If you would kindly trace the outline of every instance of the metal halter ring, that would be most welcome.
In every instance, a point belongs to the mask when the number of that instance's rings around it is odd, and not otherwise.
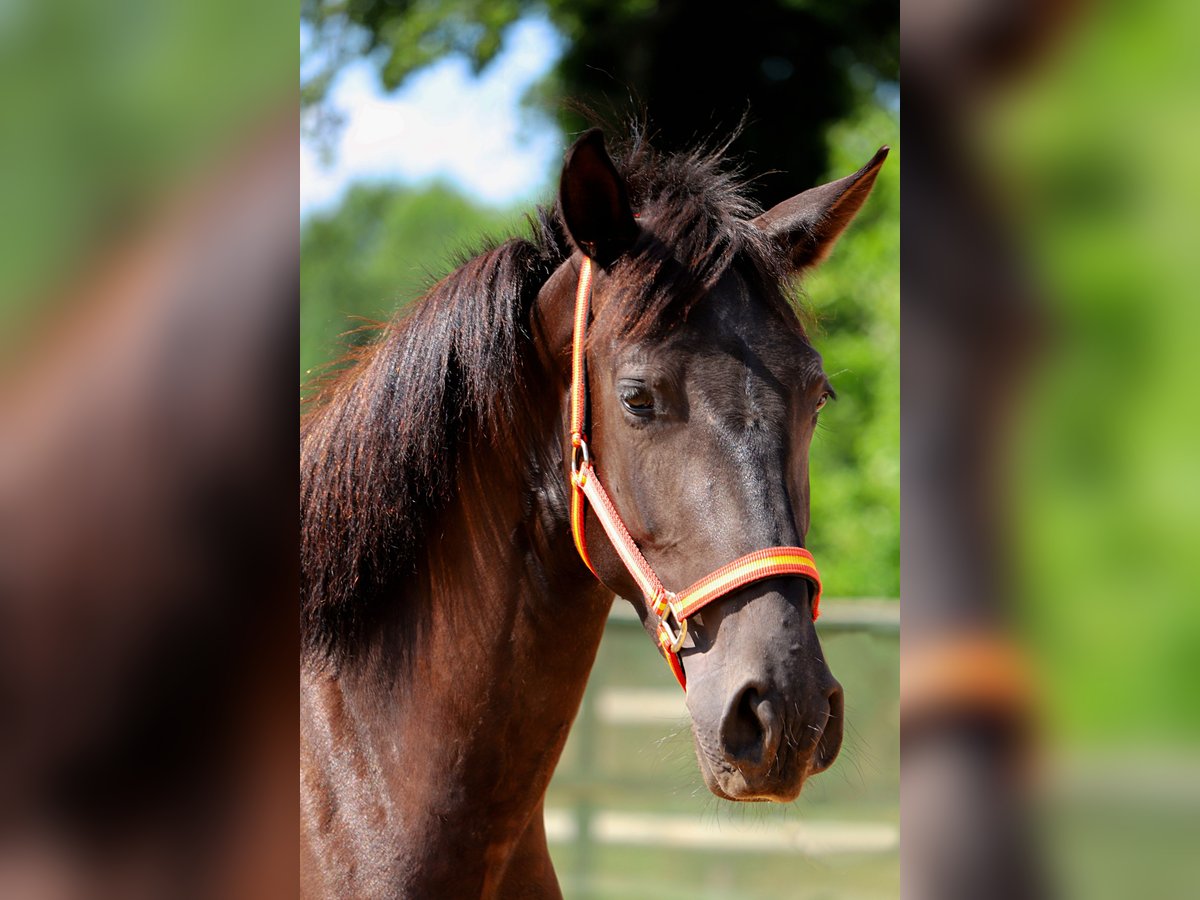
[[[577,443],[573,442],[571,464],[571,472],[573,481],[579,486],[582,487],[583,482],[579,480],[580,473],[585,465],[590,465],[591,459],[587,443],[581,436]]]
[[[667,611],[658,618],[658,628],[670,642],[670,651],[677,654],[682,646],[687,634],[687,620],[681,616],[682,608],[678,605],[675,592],[664,591],[663,598],[667,605]],[[668,621],[668,615],[674,615],[678,628],[673,632]]]

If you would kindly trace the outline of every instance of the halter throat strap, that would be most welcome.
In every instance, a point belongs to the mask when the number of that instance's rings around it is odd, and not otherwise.
[[[774,577],[792,576],[805,578],[813,584],[812,617],[817,620],[822,584],[813,556],[802,547],[776,547],[753,551],[723,566],[678,593],[667,590],[640,551],[598,477],[585,430],[588,405],[585,348],[594,270],[592,259],[584,255],[580,271],[575,301],[570,416],[571,472],[570,521],[575,545],[581,559],[599,579],[586,548],[585,519],[589,504],[618,555],[644,595],[649,612],[656,618],[655,636],[664,657],[682,688],[686,689],[686,679],[679,655],[687,630],[687,619],[710,603],[748,584]]]

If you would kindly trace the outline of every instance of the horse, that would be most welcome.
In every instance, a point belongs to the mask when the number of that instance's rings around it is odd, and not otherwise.
[[[566,153],[556,205],[529,216],[529,237],[506,240],[465,261],[316,389],[301,423],[301,885],[306,896],[560,896],[542,823],[544,794],[577,712],[614,597],[627,598],[685,687],[699,768],[711,793],[733,801],[789,801],[837,756],[842,740],[844,697],[824,658],[813,623],[819,581],[803,543],[809,527],[808,449],[821,408],[834,393],[787,286],[821,261],[864,203],[888,152],[885,146],[859,172],[799,194],[760,214],[719,149],[664,154],[637,133],[611,154],[600,129],[581,135]],[[665,585],[709,584],[713,567],[748,557],[759,568],[699,609],[684,609]],[[765,570],[758,555],[787,549],[794,562]],[[587,474],[607,498],[580,497]]]

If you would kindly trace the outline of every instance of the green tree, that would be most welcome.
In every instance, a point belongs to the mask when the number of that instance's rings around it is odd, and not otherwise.
[[[900,295],[899,270],[900,158],[895,146],[865,207],[827,260],[804,281],[806,300],[821,324],[814,338],[839,398],[824,411],[811,450],[812,522],[810,541],[831,591],[838,596],[899,596]],[[861,165],[875,149],[879,135],[894,141],[899,125],[896,115],[877,106],[830,130],[830,167],[824,178],[840,177]]]
[[[780,0],[733,5],[706,0],[438,0],[304,0],[301,14],[311,33],[303,64],[302,97],[313,123],[330,122],[331,116],[317,114],[333,77],[347,61],[364,54],[377,65],[384,87],[397,89],[410,74],[448,54],[462,55],[478,72],[500,52],[505,28],[524,15],[545,14],[567,39],[568,49],[546,84],[535,91],[541,105],[555,112],[568,132],[580,129],[583,119],[563,106],[563,99],[582,101],[605,113],[644,105],[665,146],[689,146],[698,137],[728,135],[745,114],[746,124],[733,149],[747,157],[754,173],[767,173],[753,186],[763,203],[793,194],[812,184],[827,169],[825,130],[851,113],[883,83],[899,79],[897,4],[880,0]]]
[[[503,235],[515,229],[518,216],[478,206],[443,184],[419,190],[376,185],[353,187],[336,210],[306,221],[301,235],[301,328],[300,369],[302,382],[340,355],[348,343],[369,339],[371,331],[359,326],[386,320],[454,266],[456,254],[473,251],[487,235]]]

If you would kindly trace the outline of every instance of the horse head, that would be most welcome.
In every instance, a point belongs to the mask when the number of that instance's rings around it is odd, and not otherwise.
[[[885,147],[860,171],[792,198],[759,215],[741,198],[707,199],[671,188],[670,173],[659,173],[653,197],[620,175],[597,130],[582,136],[566,155],[558,201],[563,226],[595,271],[586,359],[589,449],[596,469],[630,537],[664,585],[677,590],[751,551],[775,547],[803,547],[809,527],[809,447],[821,410],[834,392],[799,317],[788,299],[788,281],[820,261],[865,201],[887,152]],[[719,598],[691,616],[679,652],[700,767],[710,791],[727,799],[788,801],[796,797],[808,775],[828,769],[839,752],[843,729],[844,695],[825,660],[814,626],[814,584],[803,577],[760,578]],[[591,569],[609,589],[632,602],[653,635],[660,618],[590,510],[586,522]],[[582,256],[577,253],[544,290],[559,290],[579,269]],[[714,192],[722,192],[722,176],[714,172]]]

